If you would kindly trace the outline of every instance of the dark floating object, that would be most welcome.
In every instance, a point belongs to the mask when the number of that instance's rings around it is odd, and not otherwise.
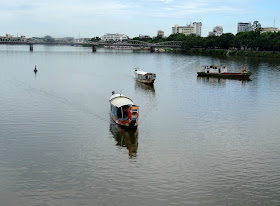
[[[37,69],[35,64],[34,73],[37,73]]]

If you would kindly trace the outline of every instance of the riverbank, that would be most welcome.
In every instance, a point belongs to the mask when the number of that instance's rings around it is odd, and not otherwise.
[[[276,58],[280,58],[280,52],[268,51],[252,51],[236,50],[232,50],[214,49],[210,49],[196,48],[192,48],[186,53],[191,54],[195,54],[210,55],[214,55],[233,56],[239,56],[258,57],[263,57]]]

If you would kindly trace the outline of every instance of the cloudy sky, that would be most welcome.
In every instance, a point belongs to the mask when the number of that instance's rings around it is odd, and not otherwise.
[[[28,37],[36,36],[41,37],[46,35],[50,35],[54,37],[90,37],[101,36],[107,33],[121,33],[126,34],[131,38],[143,34],[152,36],[156,36],[157,30],[163,30],[166,36],[170,35],[173,24],[185,25],[194,22],[202,22],[202,36],[207,36],[208,32],[212,30],[214,26],[218,25],[223,26],[225,32],[236,34],[237,28],[237,22],[252,22],[257,19],[264,27],[273,26],[275,21],[275,26],[280,28],[280,0],[136,0],[37,0],[0,0],[0,36],[4,36],[8,33],[17,36],[24,35]]]

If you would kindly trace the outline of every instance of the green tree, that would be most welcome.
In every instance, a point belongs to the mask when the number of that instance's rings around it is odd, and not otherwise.
[[[170,41],[182,41],[186,40],[187,36],[185,34],[179,33],[175,33],[177,34],[172,34],[165,40]]]
[[[234,36],[232,33],[224,33],[226,34],[222,34],[218,39],[217,44],[218,44],[217,46],[222,49],[229,49],[229,46],[230,48],[233,44]]]
[[[203,41],[203,45],[201,45],[205,48],[213,49],[213,48],[217,47],[218,43],[217,44],[219,37],[217,36],[207,36],[209,37],[205,37],[203,40],[205,41]]]
[[[101,37],[100,39],[97,35],[96,37],[94,37],[90,40],[93,42],[97,42],[101,40]]]

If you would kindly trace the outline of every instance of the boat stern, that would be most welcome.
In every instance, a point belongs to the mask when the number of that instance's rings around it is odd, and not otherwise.
[[[130,110],[131,114],[131,119],[130,117],[131,122],[130,123],[130,127],[137,127],[138,125],[139,109],[139,107],[137,106],[132,106]]]

